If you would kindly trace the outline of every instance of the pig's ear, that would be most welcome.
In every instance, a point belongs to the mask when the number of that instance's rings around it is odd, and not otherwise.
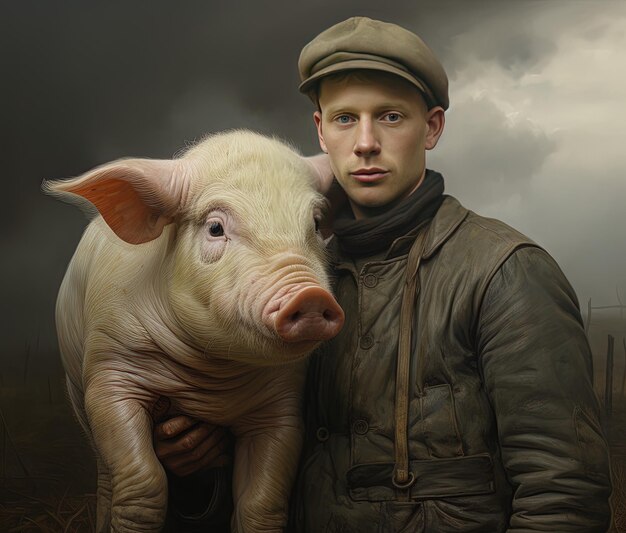
[[[301,155],[302,160],[309,165],[309,168],[313,171],[314,181],[314,185],[318,192],[322,193],[326,196],[334,180],[334,174],[330,164],[330,160],[327,153],[322,153],[314,156],[302,157]]]
[[[166,225],[170,223],[181,208],[188,190],[187,173],[183,170],[184,161],[178,160],[125,159],[113,162],[94,169],[77,178],[67,180],[45,181],[42,186],[45,192],[77,204],[77,197],[71,198],[72,194],[91,202],[118,237],[131,244],[145,243],[158,237]]]

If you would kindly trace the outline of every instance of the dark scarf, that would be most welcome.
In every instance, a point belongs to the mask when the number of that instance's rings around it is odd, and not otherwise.
[[[414,192],[389,211],[377,216],[356,220],[348,207],[334,222],[334,232],[340,248],[349,255],[359,257],[373,255],[388,249],[392,242],[414,228],[431,219],[439,208],[443,200],[444,183],[442,175],[435,171],[427,169],[423,182]]]

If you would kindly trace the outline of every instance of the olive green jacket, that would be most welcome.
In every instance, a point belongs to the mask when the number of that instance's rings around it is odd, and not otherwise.
[[[606,442],[598,420],[598,404],[592,388],[592,360],[574,292],[554,260],[532,241],[499,221],[477,216],[448,195],[426,230],[425,246],[419,271],[411,355],[408,435],[410,468],[416,480],[408,492],[394,488],[391,479],[394,466],[395,386],[400,306],[408,252],[417,231],[396,240],[386,254],[357,264],[335,247],[336,296],[346,315],[344,330],[311,360],[306,404],[307,432],[301,468],[291,505],[293,530],[305,532],[511,532],[600,532],[609,529],[610,474]]]

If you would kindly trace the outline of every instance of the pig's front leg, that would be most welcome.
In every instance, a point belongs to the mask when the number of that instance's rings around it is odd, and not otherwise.
[[[108,470],[96,452],[97,458],[97,509],[96,514],[97,520],[95,533],[108,533],[110,530],[111,486],[110,477]],[[73,407],[78,420],[93,448],[97,451],[86,414],[85,409],[83,392],[73,383],[68,375],[66,378],[68,395]]]
[[[302,442],[302,421],[293,402],[293,398],[287,400],[283,413],[280,417],[276,416],[275,404],[272,408],[272,414],[264,415],[259,413],[248,427],[239,426],[236,435],[233,480],[233,486],[235,509],[231,523],[232,532],[237,533],[268,532],[276,533],[284,531],[287,522],[288,510],[288,502],[298,463]],[[284,410],[291,411],[292,415],[284,416]]]
[[[111,481],[109,472],[102,460],[98,456],[97,463],[97,470],[98,474],[97,487],[97,499],[96,522],[96,533],[109,533],[111,526]]]
[[[167,503],[167,481],[165,473],[153,450],[151,418],[146,408],[154,400],[146,398],[145,391],[133,390],[131,385],[123,382],[118,376],[99,371],[96,378],[91,380],[86,390],[85,405],[94,442],[105,469],[109,471],[111,500],[110,514],[111,518],[110,530],[117,533],[158,532],[163,528]],[[100,528],[107,529],[100,515],[97,521]],[[99,511],[105,511],[105,502],[98,501]],[[99,478],[99,489],[101,480],[106,484],[106,480]]]

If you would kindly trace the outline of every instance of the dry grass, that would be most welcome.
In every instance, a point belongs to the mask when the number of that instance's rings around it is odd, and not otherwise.
[[[626,533],[626,457],[615,457],[612,462],[613,484],[613,495],[612,500],[614,516],[614,531],[617,533]]]
[[[64,392],[61,377],[41,383],[28,383],[29,387],[7,384],[0,388],[0,407],[6,427],[0,427],[0,437],[4,438],[4,446],[0,445],[0,533],[34,532],[89,533],[95,530],[95,469],[92,452],[74,418]]]
[[[4,464],[0,460],[0,533],[32,532],[91,533],[95,528],[95,472],[93,456],[85,439],[73,418],[69,405],[58,385],[50,394],[48,381],[45,387],[29,388],[0,386],[0,403],[17,449],[27,468],[33,484],[7,487],[7,481],[15,477],[25,475],[11,448],[5,450]],[[626,533],[626,431],[626,398],[615,395],[613,415],[608,425],[612,451],[613,497],[614,524],[611,533]]]
[[[40,499],[18,491],[8,490],[3,496],[0,506],[0,531],[7,533],[26,533],[33,532],[56,533],[89,533],[95,531],[95,494],[89,494],[78,496],[68,496],[66,492],[59,497],[51,495],[48,499]]]
[[[610,533],[626,533],[626,398],[617,395],[614,399],[615,404],[611,419],[608,425],[608,433],[612,458],[611,462],[612,472],[613,490],[612,499],[613,519],[614,523]]]

